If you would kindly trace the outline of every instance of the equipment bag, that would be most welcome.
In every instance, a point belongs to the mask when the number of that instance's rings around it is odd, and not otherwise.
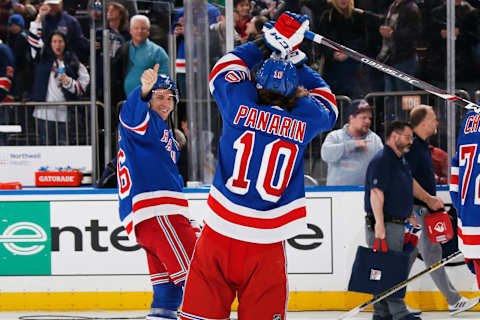
[[[448,241],[453,238],[454,233],[451,221],[448,213],[442,210],[425,215],[424,220],[427,232],[428,235],[432,243],[444,243]]]
[[[375,295],[379,294],[405,280],[408,276],[409,254],[405,252],[393,251],[387,251],[386,242],[384,239],[375,239],[373,250],[359,245],[356,254],[348,287],[348,291],[367,293]],[[396,298],[405,298],[406,287],[389,296]],[[381,242],[381,251],[378,250],[378,243]]]

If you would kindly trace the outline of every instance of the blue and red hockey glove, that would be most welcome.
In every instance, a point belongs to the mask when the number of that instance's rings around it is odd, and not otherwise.
[[[305,15],[301,16],[287,11],[282,14],[277,20],[273,26],[271,23],[266,23],[263,28],[263,37],[267,46],[273,51],[280,55],[281,58],[285,59],[291,51],[293,51],[297,49],[303,41],[305,31],[309,30],[309,17]]]
[[[412,226],[408,221],[405,225],[406,230],[405,230],[403,251],[406,252],[411,252],[416,248],[418,244],[418,240],[420,236],[421,230],[421,228],[419,228]]]

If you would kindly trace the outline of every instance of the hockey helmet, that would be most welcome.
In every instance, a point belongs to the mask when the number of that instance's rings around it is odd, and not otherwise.
[[[292,96],[298,86],[298,79],[296,67],[291,62],[281,59],[269,58],[263,62],[263,63],[258,69],[256,73],[256,78],[257,88],[271,90],[275,91],[286,97]]]
[[[157,80],[152,89],[152,90],[159,89],[167,89],[172,91],[175,101],[175,105],[179,102],[179,98],[178,91],[176,87],[175,82],[167,75],[163,74],[159,74]]]

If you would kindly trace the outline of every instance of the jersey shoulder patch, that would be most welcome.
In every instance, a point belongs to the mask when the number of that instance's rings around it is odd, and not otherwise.
[[[242,81],[246,79],[246,75],[245,72],[239,71],[229,71],[225,76],[225,80],[231,83],[237,83]]]

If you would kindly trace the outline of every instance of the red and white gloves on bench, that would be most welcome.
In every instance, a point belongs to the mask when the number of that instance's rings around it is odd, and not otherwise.
[[[298,49],[304,38],[305,31],[309,30],[309,17],[305,15],[299,15],[287,11],[278,18],[274,25],[270,23],[266,23],[263,28],[263,37],[266,44],[271,50],[275,52],[278,57],[282,59],[287,59],[295,65],[298,66],[306,61],[306,55],[302,51]]]

